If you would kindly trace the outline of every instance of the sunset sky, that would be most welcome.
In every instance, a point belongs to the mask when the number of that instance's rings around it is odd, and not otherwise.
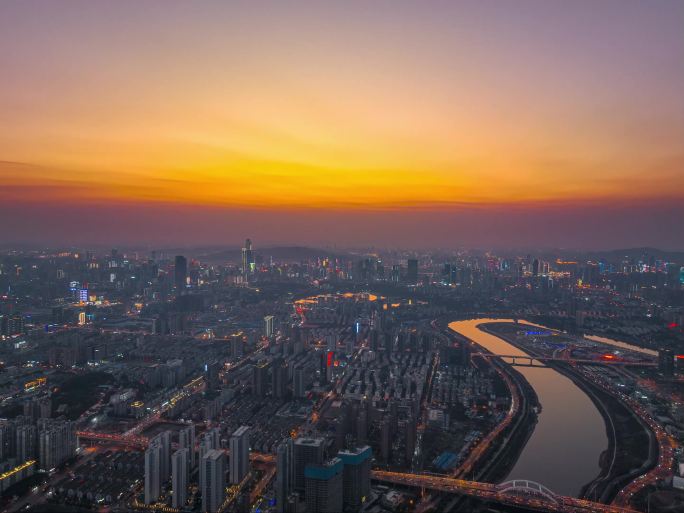
[[[237,244],[248,235],[265,245],[281,243],[452,247],[526,245],[602,248],[645,245],[684,250],[684,1],[430,1],[316,2],[30,1],[0,2],[0,219],[4,241],[62,244]]]

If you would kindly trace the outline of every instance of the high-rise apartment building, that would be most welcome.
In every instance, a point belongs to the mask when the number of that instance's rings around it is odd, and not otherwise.
[[[288,496],[293,492],[294,482],[294,444],[292,438],[287,438],[278,445],[276,457],[276,505],[278,513],[284,513]]]
[[[191,470],[195,468],[196,464],[196,454],[194,449],[195,445],[195,427],[193,423],[187,427],[183,429],[179,432],[179,449],[188,449],[188,468]]]
[[[249,471],[249,428],[246,426],[240,426],[232,435],[230,439],[230,480],[231,484],[239,484],[245,478]]]
[[[218,511],[225,498],[225,455],[222,451],[216,450],[210,450],[205,454],[200,463],[204,477],[201,487],[202,501],[202,511],[212,513]]]
[[[173,453],[172,458],[172,507],[179,509],[185,506],[187,498],[188,477],[189,475],[189,448],[182,448]]]
[[[145,504],[150,504],[154,503],[159,499],[161,492],[161,485],[162,481],[161,474],[161,468],[162,448],[159,440],[153,439],[145,452],[145,469],[144,498]]]

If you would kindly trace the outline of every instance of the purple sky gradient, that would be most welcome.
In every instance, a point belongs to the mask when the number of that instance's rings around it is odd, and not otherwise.
[[[263,244],[417,247],[482,247],[531,246],[599,249],[645,245],[684,250],[684,3],[680,0],[467,1],[283,2],[225,1],[67,2],[23,0],[0,3],[0,220],[3,241],[45,244],[239,244],[247,235]],[[419,207],[376,209],[382,193],[356,208],[294,207],[269,196],[267,205],[245,206],[257,162],[269,163],[271,176],[288,175],[294,165],[304,176],[305,200],[313,204],[332,190],[343,199],[354,198],[359,169],[403,176],[392,200],[400,206],[415,186]],[[224,194],[215,201],[197,201],[201,195],[173,203],[157,196],[146,201],[140,190],[177,178],[172,172],[206,166]],[[348,168],[357,171],[352,188],[325,182],[326,175]]]

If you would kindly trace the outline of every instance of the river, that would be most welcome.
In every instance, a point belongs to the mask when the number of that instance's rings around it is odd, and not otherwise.
[[[620,348],[629,351],[656,357],[658,356],[658,352],[656,351],[640,347],[627,343],[613,339],[601,336],[591,335],[585,335],[585,339]]]
[[[516,367],[534,389],[542,406],[537,425],[519,458],[507,479],[526,479],[539,482],[558,494],[577,497],[583,486],[595,478],[600,472],[599,457],[608,446],[605,424],[602,417],[588,396],[568,378],[551,368]],[[526,356],[524,352],[500,338],[481,331],[477,326],[491,322],[514,322],[510,319],[482,319],[452,322],[448,325],[451,329],[475,342],[493,353]],[[543,327],[520,320],[521,324]]]

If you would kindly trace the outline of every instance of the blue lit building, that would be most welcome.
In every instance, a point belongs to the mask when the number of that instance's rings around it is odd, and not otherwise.
[[[311,464],[307,465],[304,472],[305,480],[305,493],[306,511],[321,513],[340,513],[343,509],[343,470],[344,466],[342,460],[337,457],[322,464]]]

